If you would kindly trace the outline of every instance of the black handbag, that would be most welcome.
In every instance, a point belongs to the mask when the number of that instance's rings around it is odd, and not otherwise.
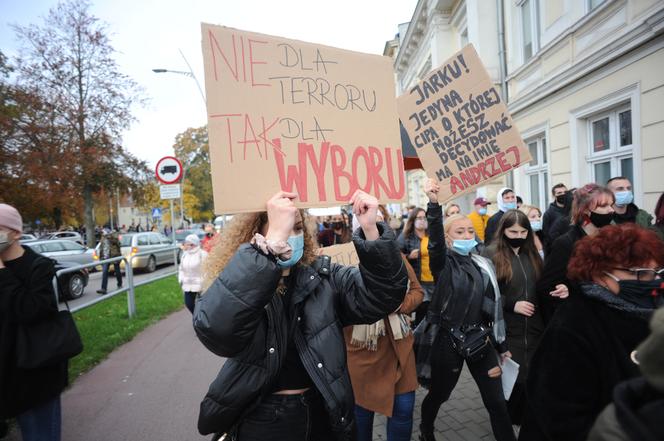
[[[57,364],[74,357],[82,352],[83,346],[79,333],[66,301],[67,310],[58,311],[58,313],[34,324],[21,324],[17,327],[16,344],[16,367],[23,369],[35,369]],[[56,308],[58,304],[58,293],[55,291]]]
[[[457,352],[465,359],[469,361],[477,361],[483,358],[488,352],[490,341],[489,335],[492,329],[482,326],[469,326],[462,331],[457,328],[452,328],[450,333],[452,338],[453,345]]]

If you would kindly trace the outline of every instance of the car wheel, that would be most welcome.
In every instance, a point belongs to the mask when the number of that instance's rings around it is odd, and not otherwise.
[[[149,273],[154,272],[156,269],[156,260],[154,256],[150,256],[148,260],[147,267],[146,265],[145,271]]]
[[[84,277],[80,274],[74,273],[69,279],[67,285],[67,296],[69,300],[79,299],[84,293],[85,285],[85,281]]]

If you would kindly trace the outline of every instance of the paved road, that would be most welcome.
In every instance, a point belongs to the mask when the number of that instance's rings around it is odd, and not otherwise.
[[[86,374],[80,377],[63,396],[63,440],[70,441],[102,440],[107,441],[194,441],[211,439],[199,435],[196,426],[199,404],[209,385],[224,362],[205,349],[194,335],[189,312],[183,309],[144,331],[132,341],[113,352],[108,359]],[[446,441],[484,441],[493,440],[487,414],[482,405],[478,391],[468,372],[465,368],[449,402],[442,407],[435,425],[437,438]],[[375,416],[374,440],[385,440],[385,417]],[[419,410],[425,391],[421,389],[417,393],[413,439],[418,440]],[[8,441],[19,441],[18,435],[12,434]]]
[[[96,291],[101,288],[102,271],[97,271],[99,272],[90,273],[89,278],[89,282],[84,291],[83,296],[78,299],[72,301],[68,301],[70,308],[87,303],[101,296]],[[147,280],[161,274],[175,271],[175,268],[172,264],[160,266],[154,273],[145,273],[138,271],[134,273],[134,280],[137,281]],[[110,290],[115,289],[116,285],[115,275],[111,272],[109,274],[109,278],[107,288]],[[123,272],[123,283],[126,287],[126,278]]]

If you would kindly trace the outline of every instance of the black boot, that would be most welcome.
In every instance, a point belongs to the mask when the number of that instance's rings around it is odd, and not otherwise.
[[[421,425],[420,426],[420,432],[419,441],[436,441],[436,439],[433,432],[433,428],[426,428]]]

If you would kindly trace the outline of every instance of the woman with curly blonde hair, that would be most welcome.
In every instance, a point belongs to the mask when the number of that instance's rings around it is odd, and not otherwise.
[[[331,263],[329,256],[315,256],[314,244],[305,214],[294,206],[295,193],[279,192],[267,202],[267,212],[236,216],[218,244],[212,250],[208,260],[208,288],[197,305],[194,316],[194,326],[200,340],[215,354],[227,358],[201,405],[198,427],[202,434],[229,434],[232,439],[240,441],[264,440],[321,441],[353,438],[355,430],[353,393],[346,363],[346,352],[342,328],[349,325],[373,323],[397,309],[403,300],[407,287],[408,276],[392,231],[385,225],[376,222],[377,199],[359,190],[349,200],[361,227],[355,232],[353,240],[360,262],[359,267],[346,267]]]

